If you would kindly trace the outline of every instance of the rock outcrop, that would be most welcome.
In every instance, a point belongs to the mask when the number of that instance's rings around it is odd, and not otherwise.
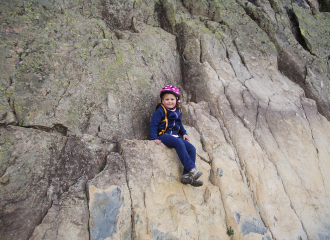
[[[330,238],[330,69],[329,61],[330,29],[329,1],[309,0],[290,1],[202,0],[141,0],[137,1],[83,0],[74,1],[48,0],[9,1],[1,0],[0,21],[0,239],[254,239],[316,239],[325,240]],[[183,120],[193,145],[197,148],[197,166],[202,172],[203,186],[199,188],[181,184],[182,166],[174,150],[148,140],[150,119],[159,99],[159,91],[166,83],[178,86],[182,94]]]

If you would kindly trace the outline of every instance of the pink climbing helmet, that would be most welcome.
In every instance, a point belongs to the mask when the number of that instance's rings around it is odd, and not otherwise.
[[[160,94],[160,98],[162,98],[164,94],[169,93],[170,93],[176,96],[179,103],[180,101],[180,91],[175,86],[171,85],[166,85],[168,86],[165,86],[161,89]]]

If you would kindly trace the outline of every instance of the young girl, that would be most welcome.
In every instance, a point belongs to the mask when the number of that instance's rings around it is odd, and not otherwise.
[[[189,139],[182,123],[182,117],[181,113],[182,111],[180,101],[180,91],[174,86],[168,85],[163,87],[160,93],[161,103],[157,105],[156,110],[153,115],[150,126],[150,133],[151,139],[157,144],[163,143],[170,148],[175,148],[180,160],[184,167],[183,174],[181,181],[184,184],[190,184],[194,186],[202,186],[204,182],[197,180],[203,173],[196,169],[195,161],[196,159],[196,150],[194,146],[189,143]],[[182,134],[182,138],[179,138],[178,133]]]

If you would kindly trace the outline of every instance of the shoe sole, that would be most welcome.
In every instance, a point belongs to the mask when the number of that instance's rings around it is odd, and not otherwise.
[[[193,186],[198,187],[203,185],[203,182],[201,181],[197,181],[193,180],[192,182],[192,179],[181,179],[181,183],[185,184],[189,184]]]

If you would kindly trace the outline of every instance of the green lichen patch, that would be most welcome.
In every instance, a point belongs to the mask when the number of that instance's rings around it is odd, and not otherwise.
[[[188,9],[191,14],[196,15],[208,16],[209,9],[209,5],[208,1],[204,0],[183,0],[183,2],[184,6]]]
[[[310,52],[318,56],[318,57],[325,58],[329,57],[330,53],[330,14],[326,12],[323,12],[313,15],[312,11],[302,8],[295,4],[293,4],[293,8],[296,16],[299,23],[300,32],[304,39]]]
[[[172,0],[165,0],[161,1],[161,6],[163,9],[163,11],[160,11],[160,20],[163,28],[168,30],[170,32],[175,33],[175,26],[177,21],[176,8],[176,2]]]

